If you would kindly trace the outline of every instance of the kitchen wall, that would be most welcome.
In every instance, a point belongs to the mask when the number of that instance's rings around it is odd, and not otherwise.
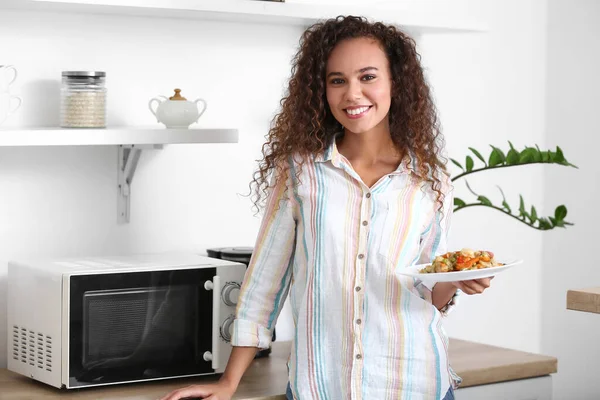
[[[109,122],[113,125],[151,125],[155,123],[146,105],[151,96],[167,95],[177,86],[187,98],[204,97],[209,103],[208,111],[202,118],[201,127],[232,127],[240,129],[239,144],[169,146],[143,154],[132,186],[131,224],[116,224],[116,147],[0,149],[0,366],[5,365],[5,325],[6,261],[28,254],[69,255],[196,250],[225,245],[253,245],[259,222],[244,194],[270,120],[277,108],[300,32],[298,27],[215,23],[200,21],[71,15],[0,10],[0,64],[15,63],[21,72],[14,91],[25,99],[24,106],[7,126],[56,125],[60,71],[70,69],[106,70],[109,93]],[[509,139],[517,146],[538,144],[544,148],[545,50],[546,1],[481,2],[464,0],[455,2],[466,10],[471,3],[491,31],[477,34],[425,35],[420,40],[420,49],[438,101],[451,157],[463,159],[470,145],[488,154],[490,144],[506,147]],[[494,249],[498,253],[525,259],[525,264],[494,279],[493,288],[483,296],[466,297],[445,323],[450,336],[538,352],[541,338],[542,242],[549,234],[535,231],[490,209],[471,208],[454,215],[450,246]],[[544,166],[490,172],[469,180],[473,188],[500,202],[494,185],[499,184],[516,208],[519,194],[547,214],[553,209],[555,197],[544,197]],[[279,338],[291,337],[289,313],[286,309],[278,325]],[[467,199],[464,182],[457,182],[457,195]]]
[[[572,1],[550,0],[548,4],[547,98],[546,121],[547,142],[551,145],[559,144],[579,168],[575,173],[565,168],[549,168],[544,178],[544,197],[568,205],[568,220],[576,222],[575,226],[566,231],[561,230],[546,235],[543,243],[542,306],[542,352],[559,358],[559,372],[554,379],[555,399],[597,399],[600,392],[600,384],[595,373],[600,367],[600,346],[597,339],[600,328],[600,315],[566,310],[566,290],[600,286],[600,271],[595,254],[598,244],[600,217],[598,202],[600,195],[600,167],[597,161],[597,149],[600,145],[597,126],[600,86],[600,3],[593,0],[580,0]]]

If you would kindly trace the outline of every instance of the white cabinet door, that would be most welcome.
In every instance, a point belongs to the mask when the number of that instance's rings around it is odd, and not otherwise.
[[[463,388],[459,388],[455,393],[456,400],[551,400],[552,396],[552,380],[550,375],[546,376],[491,384]]]

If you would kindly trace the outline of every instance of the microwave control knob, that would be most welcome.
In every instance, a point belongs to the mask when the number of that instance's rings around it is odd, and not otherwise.
[[[220,334],[223,339],[227,342],[230,342],[232,337],[232,333],[233,323],[235,319],[235,315],[231,315],[225,319],[220,328]]]
[[[240,284],[235,282],[227,282],[223,288],[221,293],[223,302],[228,306],[234,306],[237,304],[238,298],[240,291]]]
[[[203,359],[208,362],[211,361],[212,361],[213,357],[211,352],[209,351],[207,351],[203,353]]]

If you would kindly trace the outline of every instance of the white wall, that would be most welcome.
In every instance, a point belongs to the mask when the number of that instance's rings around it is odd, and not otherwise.
[[[148,99],[180,87],[188,98],[204,97],[210,105],[201,126],[240,128],[240,144],[175,146],[143,153],[133,184],[131,224],[122,226],[116,224],[116,148],[0,149],[0,366],[4,365],[5,343],[5,261],[29,253],[61,255],[180,250],[202,250],[210,246],[253,245],[259,221],[253,214],[249,199],[237,195],[245,192],[263,139],[279,101],[300,30],[295,27],[224,24],[198,21],[70,15],[0,10],[0,64],[16,64],[21,74],[14,90],[26,99],[22,111],[9,121],[9,126],[57,125],[59,72],[69,69],[93,69],[107,71],[110,124],[149,125],[155,123],[147,108]],[[537,144],[545,148],[544,126],[546,2],[455,0],[462,7],[473,6],[491,29],[488,33],[424,36],[419,43],[436,93],[451,157],[463,159],[469,145],[488,153],[487,144],[503,146],[508,139],[518,146]],[[498,277],[486,295],[467,297],[445,323],[451,336],[532,351],[540,351],[542,242],[549,234],[537,232],[492,210],[474,208],[454,215],[450,247],[490,248],[496,252],[525,259],[523,266]],[[557,198],[544,198],[544,167],[533,167],[476,175],[471,181],[474,187],[498,201],[494,184],[500,185],[516,208],[519,193],[547,214]],[[277,325],[282,339],[289,335],[289,314]],[[467,198],[463,183],[457,183],[457,195]]]
[[[600,395],[600,384],[596,372],[600,367],[600,315],[566,310],[566,290],[600,286],[600,269],[595,257],[598,247],[600,212],[597,201],[600,196],[600,167],[597,161],[597,150],[600,145],[597,126],[600,86],[600,3],[594,0],[578,0],[574,1],[550,0],[548,7],[547,102],[546,122],[548,144],[561,146],[570,161],[578,166],[578,170],[559,167],[549,168],[545,175],[544,196],[556,204],[567,204],[569,212],[567,220],[575,222],[575,226],[547,234],[544,239],[542,286],[542,352],[558,357],[558,372],[554,380],[555,399],[597,399]]]

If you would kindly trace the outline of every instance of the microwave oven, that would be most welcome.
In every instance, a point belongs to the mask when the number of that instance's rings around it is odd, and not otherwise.
[[[138,255],[115,257],[93,257],[12,261],[8,265],[7,365],[10,370],[58,388],[67,389],[223,373],[231,351],[230,343],[237,299],[246,269],[244,264],[189,254]]]

